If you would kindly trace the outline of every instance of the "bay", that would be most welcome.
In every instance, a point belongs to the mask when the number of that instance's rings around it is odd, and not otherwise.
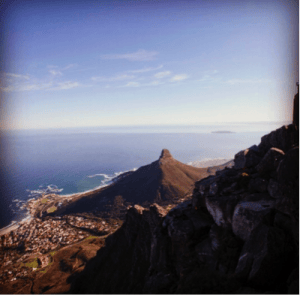
[[[9,132],[1,135],[1,173],[2,177],[1,194],[1,228],[14,220],[19,220],[25,217],[25,212],[20,211],[18,207],[23,202],[43,191],[55,191],[65,195],[89,190],[106,184],[119,173],[137,168],[150,163],[158,159],[163,148],[169,149],[174,158],[184,163],[220,158],[231,160],[237,152],[260,142],[260,138],[265,134],[282,126],[282,123],[263,123],[254,125],[241,124],[186,126],[168,126],[108,127],[80,128],[52,130],[25,130]],[[211,133],[216,131],[230,131],[234,133]]]

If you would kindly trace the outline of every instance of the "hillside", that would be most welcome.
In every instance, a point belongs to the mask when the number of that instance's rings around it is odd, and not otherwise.
[[[135,204],[141,204],[145,202],[159,202],[167,201],[171,202],[182,198],[189,194],[191,195],[195,182],[215,172],[208,172],[208,168],[198,168],[184,164],[174,159],[167,149],[163,149],[159,159],[148,165],[143,166],[136,170],[122,175],[112,184],[100,190],[90,194],[62,208],[55,213],[57,215],[81,212],[85,212],[97,209],[100,210],[105,210],[105,206],[108,201],[113,201],[116,196],[121,196],[128,202]]]
[[[68,291],[71,283],[84,268],[87,263],[105,243],[105,239],[119,228],[125,213],[125,206],[121,206],[124,213],[114,213],[118,206],[114,203],[110,209],[105,206],[108,202],[121,194],[132,202],[144,202],[148,200],[148,205],[154,200],[169,209],[185,199],[190,199],[195,182],[215,172],[207,172],[211,168],[200,169],[181,163],[173,158],[168,150],[164,149],[158,160],[135,171],[122,174],[107,188],[84,193],[80,200],[78,195],[73,198],[60,196],[52,194],[28,202],[27,206],[33,217],[25,222],[16,225],[16,229],[2,235],[0,246],[0,258],[4,262],[0,267],[0,293],[63,293]],[[67,204],[61,209],[50,213],[50,209],[59,207],[58,203]],[[97,207],[102,202],[104,211],[100,214]],[[221,170],[222,166],[212,167],[213,171]],[[111,208],[113,213],[108,212]]]

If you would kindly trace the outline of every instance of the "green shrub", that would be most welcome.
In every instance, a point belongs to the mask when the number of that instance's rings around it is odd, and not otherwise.
[[[36,257],[33,261],[25,263],[24,265],[27,267],[32,268],[38,268],[38,261]]]
[[[86,238],[84,239],[87,240],[96,238],[100,238],[96,236],[91,236],[93,235],[89,236]]]
[[[47,208],[47,213],[52,213],[56,211],[58,209],[54,206],[50,207],[48,210]]]
[[[51,251],[49,254],[53,257],[56,253],[58,251]]]

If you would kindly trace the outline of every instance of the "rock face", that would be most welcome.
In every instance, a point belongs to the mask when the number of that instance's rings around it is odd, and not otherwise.
[[[106,246],[99,250],[95,258],[88,263],[84,271],[73,281],[71,293],[265,293],[299,293],[298,269],[299,251],[299,168],[298,130],[293,124],[276,130],[263,137],[259,146],[252,147],[235,155],[235,167],[225,169],[195,183],[192,199],[182,203],[168,212],[156,203],[147,209],[137,205],[129,209],[123,226],[106,240]],[[164,166],[175,161],[168,152],[164,150],[159,160]]]
[[[299,81],[297,85],[298,87],[298,91],[296,95],[294,96],[293,113],[293,124],[298,127],[299,127]]]

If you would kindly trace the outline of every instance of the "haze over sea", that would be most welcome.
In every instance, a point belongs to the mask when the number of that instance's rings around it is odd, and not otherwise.
[[[24,130],[12,131],[2,134],[2,166],[4,175],[1,191],[3,204],[2,208],[3,214],[0,227],[6,226],[14,220],[18,221],[25,217],[25,212],[20,211],[19,206],[28,199],[39,195],[47,190],[57,192],[65,195],[89,190],[107,184],[110,180],[121,172],[131,170],[150,163],[158,159],[163,148],[169,149],[174,158],[184,163],[220,158],[231,160],[237,152],[260,142],[262,136],[290,122],[274,122],[272,123],[241,123],[188,126],[106,127],[35,130]],[[211,133],[216,131],[230,131],[234,133]]]

